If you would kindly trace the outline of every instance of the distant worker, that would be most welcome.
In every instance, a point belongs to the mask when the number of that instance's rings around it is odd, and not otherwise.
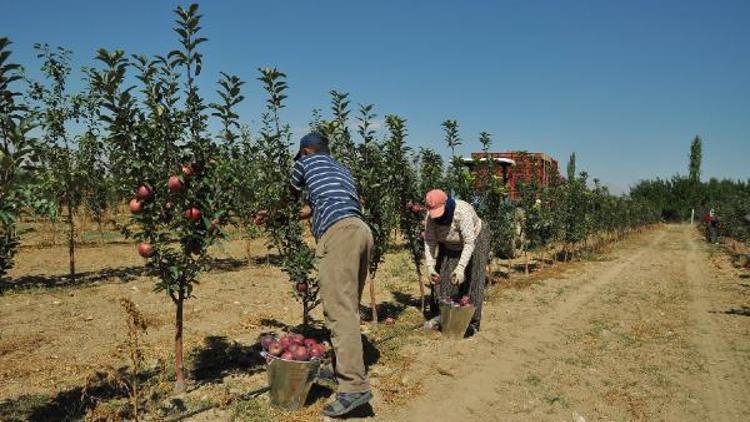
[[[479,331],[486,278],[485,268],[489,257],[489,227],[483,223],[472,206],[467,202],[450,197],[442,190],[436,189],[426,193],[425,204],[428,211],[425,232],[425,260],[433,287],[431,309],[432,313],[439,313],[439,303],[468,295],[471,304],[475,306],[475,312],[466,334],[472,335]],[[440,318],[438,314],[426,324],[431,328],[439,325]]]
[[[719,220],[718,216],[713,208],[704,216],[704,221],[706,233],[706,238],[707,242],[714,244],[718,244],[718,238]]]

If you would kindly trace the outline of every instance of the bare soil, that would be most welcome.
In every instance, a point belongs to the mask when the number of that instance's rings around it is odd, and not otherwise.
[[[481,333],[471,339],[449,342],[436,333],[412,329],[420,323],[416,277],[405,253],[391,254],[376,279],[381,317],[391,316],[397,319],[396,325],[363,325],[367,341],[367,355],[375,396],[372,406],[377,421],[518,420],[522,421],[597,420],[750,420],[750,279],[744,270],[734,269],[718,247],[704,244],[695,230],[687,226],[664,226],[621,242],[605,254],[569,264],[559,264],[526,276],[516,274],[489,289]],[[83,275],[72,285],[63,277],[68,267],[65,247],[23,248],[11,278],[22,289],[0,296],[0,420],[48,420],[49,415],[79,420],[100,410],[67,403],[79,401],[87,376],[97,371],[126,364],[123,353],[125,319],[117,300],[122,296],[132,300],[151,323],[146,340],[147,366],[161,374],[148,387],[153,396],[147,419],[218,420],[320,420],[318,412],[332,391],[316,386],[306,410],[290,413],[271,410],[262,391],[267,379],[253,347],[259,333],[296,325],[301,321],[301,306],[294,301],[280,268],[269,264],[263,241],[231,241],[216,250],[216,267],[204,277],[186,307],[186,341],[190,384],[189,393],[177,397],[155,394],[168,383],[173,331],[173,306],[164,293],[152,292],[153,281],[141,274],[142,263],[133,245],[126,242],[79,249],[78,266]],[[103,405],[125,400],[111,391],[94,401]]]
[[[716,249],[702,242],[695,230],[687,226],[668,226],[618,246],[604,261],[583,263],[528,290],[502,290],[487,310],[480,336],[457,344],[441,343],[436,349],[420,351],[414,357],[421,364],[415,375],[424,379],[426,393],[405,407],[382,413],[379,418],[390,421],[511,420],[533,421],[588,420],[750,421],[750,313],[742,313],[750,301],[750,287],[746,275],[732,269]]]

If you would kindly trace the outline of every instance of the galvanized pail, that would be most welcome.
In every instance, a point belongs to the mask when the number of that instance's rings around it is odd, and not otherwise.
[[[471,319],[475,312],[475,308],[473,305],[463,306],[453,306],[449,304],[440,304],[441,330],[443,334],[451,338],[458,339],[464,338]]]
[[[311,386],[317,376],[320,365],[320,360],[302,361],[289,361],[271,357],[267,357],[268,361],[268,378],[270,389],[270,403],[275,407],[287,410],[296,410],[300,408],[304,405]]]

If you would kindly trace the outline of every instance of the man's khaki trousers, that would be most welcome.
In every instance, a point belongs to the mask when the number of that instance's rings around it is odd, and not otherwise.
[[[364,363],[363,348],[360,330],[359,303],[368,272],[368,267],[373,246],[373,237],[369,228],[360,218],[353,217],[340,220],[327,229],[318,241],[316,255],[318,259],[320,295],[327,324],[332,334],[332,342],[336,358],[334,371],[339,384],[338,392],[353,393],[369,391],[369,384]]]

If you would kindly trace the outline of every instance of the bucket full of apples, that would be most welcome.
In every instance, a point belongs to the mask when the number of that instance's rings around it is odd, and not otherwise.
[[[319,371],[321,360],[326,353],[327,349],[325,345],[312,338],[306,338],[300,334],[288,334],[280,337],[269,335],[263,336],[260,342],[263,349],[261,353],[266,359],[268,366],[268,380],[270,388],[270,402],[275,407],[287,410],[295,410],[301,408],[304,404],[310,389]]]
[[[475,312],[475,308],[471,303],[469,296],[463,296],[459,298],[453,298],[444,301],[440,305],[440,324],[442,333],[448,337],[458,339],[464,338],[471,319]]]

